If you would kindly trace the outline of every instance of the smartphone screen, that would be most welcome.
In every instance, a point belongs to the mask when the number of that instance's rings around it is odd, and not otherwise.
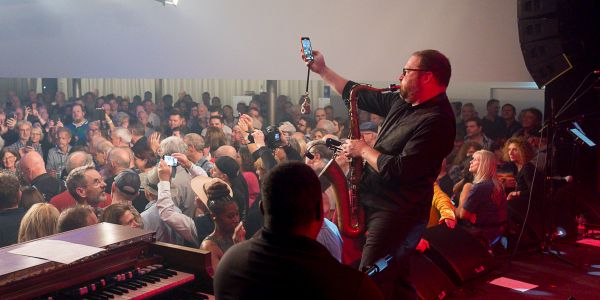
[[[314,59],[314,57],[312,51],[311,42],[309,38],[307,37],[301,37],[302,50],[305,58],[308,61],[313,61]]]
[[[165,155],[164,158],[166,164],[173,167],[176,166],[177,166],[178,162],[176,158],[172,156],[169,156]]]

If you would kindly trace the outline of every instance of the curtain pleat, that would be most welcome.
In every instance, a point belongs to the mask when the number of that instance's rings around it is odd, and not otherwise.
[[[163,94],[171,94],[176,99],[179,92],[184,91],[192,97],[197,102],[201,102],[201,96],[203,92],[209,92],[212,97],[216,96],[220,97],[223,104],[233,105],[233,97],[251,94],[258,94],[266,90],[266,80],[228,80],[206,79],[162,79],[163,84],[162,88]],[[153,79],[113,79],[91,78],[81,78],[81,85],[83,93],[97,89],[100,95],[104,95],[112,93],[118,96],[127,96],[131,98],[136,95],[142,96],[145,91],[150,91],[154,93],[156,81]],[[277,95],[288,95],[292,103],[297,105],[301,96],[304,95],[306,81],[300,80],[277,80]],[[323,97],[324,81],[310,81],[309,86],[309,93],[314,105],[319,97]]]

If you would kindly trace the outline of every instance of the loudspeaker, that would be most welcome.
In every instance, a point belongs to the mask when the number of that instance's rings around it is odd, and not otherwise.
[[[425,300],[434,299],[442,299],[444,298],[456,289],[456,287],[448,277],[439,267],[423,254],[417,253],[411,257],[410,264],[410,279],[417,291],[419,299]]]
[[[461,285],[465,281],[478,277],[496,267],[496,263],[492,255],[479,239],[460,226],[450,229],[444,225],[440,225],[426,229],[424,233],[423,238],[429,242],[430,248],[424,254],[442,270],[446,273],[451,280],[457,285]]]
[[[520,44],[526,66],[533,79],[540,88],[550,84],[571,70],[579,66],[583,68],[593,68],[589,63],[589,57],[598,48],[597,34],[598,30],[597,23],[598,16],[597,5],[591,1],[543,0],[518,0],[518,27]]]

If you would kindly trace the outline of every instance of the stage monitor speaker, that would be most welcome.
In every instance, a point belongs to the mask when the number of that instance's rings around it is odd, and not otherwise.
[[[556,12],[558,5],[558,0],[518,0],[518,18],[521,19],[539,17],[554,13]]]
[[[440,267],[456,285],[461,285],[466,281],[480,276],[497,266],[493,257],[485,246],[481,244],[480,240],[458,225],[453,230],[444,225],[439,225],[427,229],[424,233],[423,238],[429,242],[430,247],[424,254]]]
[[[586,66],[585,58],[596,48],[597,41],[592,33],[597,29],[586,19],[593,19],[598,12],[593,12],[594,4],[576,1],[558,0],[518,0],[518,20],[519,40],[526,67],[539,88],[546,86],[558,79],[571,70],[581,65],[582,68],[592,68],[592,66]]]
[[[419,299],[426,300],[434,299],[437,300],[444,298],[455,290],[456,290],[456,286],[440,268],[427,257],[421,253],[417,253],[411,257],[410,266],[410,279],[417,291]]]

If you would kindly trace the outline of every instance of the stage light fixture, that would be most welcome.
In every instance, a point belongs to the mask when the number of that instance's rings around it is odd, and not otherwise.
[[[562,227],[558,226],[559,227],[556,227],[554,234],[553,232],[553,237],[556,238],[563,238],[567,235],[567,231]]]
[[[177,6],[179,1],[180,0],[154,0],[161,3],[165,6],[168,4],[170,5]]]

